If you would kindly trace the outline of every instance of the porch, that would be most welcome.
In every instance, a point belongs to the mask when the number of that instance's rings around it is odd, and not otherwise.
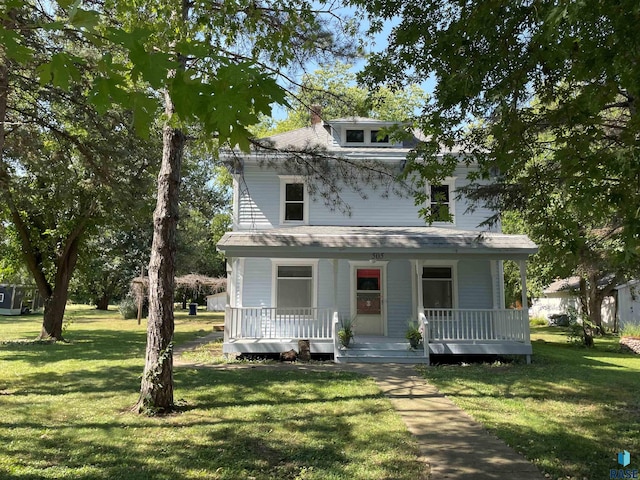
[[[223,351],[227,353],[277,353],[298,348],[298,339],[310,339],[311,352],[319,354],[333,354],[336,363],[349,362],[376,363],[429,363],[431,355],[523,355],[530,359],[531,349],[526,311],[502,309],[426,309],[417,315],[422,327],[424,342],[416,349],[411,349],[408,340],[402,337],[357,335],[349,348],[341,347],[337,340],[340,314],[330,308],[313,308],[287,309],[267,307],[227,307],[226,314]]]

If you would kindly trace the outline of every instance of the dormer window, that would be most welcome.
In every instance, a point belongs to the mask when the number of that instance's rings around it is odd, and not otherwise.
[[[365,138],[364,131],[365,130],[359,129],[360,130],[351,129],[347,129],[346,132],[346,142],[349,143],[364,143]]]
[[[386,135],[381,135],[381,132],[378,130],[371,130],[371,137],[370,142],[372,143],[387,144],[389,143],[389,138],[388,134]]]
[[[332,123],[332,134],[335,142],[341,146],[361,148],[387,148],[392,147],[401,148],[404,143],[400,140],[390,139],[387,129],[393,128],[395,124],[391,122],[368,120],[361,122],[346,123],[346,120],[339,120]]]

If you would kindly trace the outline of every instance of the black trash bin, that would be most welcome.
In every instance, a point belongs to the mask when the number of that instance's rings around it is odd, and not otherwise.
[[[189,315],[197,315],[197,308],[198,304],[196,303],[190,303],[189,306]]]

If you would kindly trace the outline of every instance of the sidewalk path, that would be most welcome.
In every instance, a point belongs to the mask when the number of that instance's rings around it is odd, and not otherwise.
[[[373,377],[383,392],[390,400],[395,409],[401,416],[411,433],[417,438],[421,454],[430,466],[432,480],[444,479],[486,480],[512,478],[522,480],[540,480],[544,478],[538,469],[502,441],[485,430],[465,413],[420,376],[412,365],[390,364],[379,365],[367,364],[346,364],[351,370]]]
[[[496,437],[489,433],[417,373],[414,365],[392,364],[315,364],[295,363],[286,364],[286,368],[317,369],[328,369],[342,368],[372,377],[399,414],[409,430],[417,439],[421,455],[430,468],[432,480],[446,479],[451,480],[503,480],[507,478],[522,480],[545,480],[537,468]],[[176,365],[187,364],[181,358],[181,353],[222,337],[222,332],[215,332],[177,347],[174,352]],[[278,368],[282,365],[276,364],[265,368]],[[218,365],[214,368],[229,368],[224,365]]]

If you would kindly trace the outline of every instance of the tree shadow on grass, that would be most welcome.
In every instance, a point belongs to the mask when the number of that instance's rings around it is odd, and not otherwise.
[[[159,418],[150,418],[129,414],[86,421],[86,416],[72,417],[57,424],[37,417],[18,423],[0,425],[7,433],[5,442],[0,447],[0,477],[10,479],[60,478],[65,476],[81,479],[125,478],[133,480],[143,479],[206,478],[227,479],[250,478],[261,479],[332,478],[339,479],[376,478],[417,479],[424,468],[417,460],[405,428],[381,429],[376,423],[389,413],[390,407],[370,385],[359,389],[360,375],[342,372],[303,372],[279,370],[237,369],[233,370],[179,369],[176,373],[176,388],[186,394],[190,409],[180,414]],[[134,370],[106,370],[98,372],[79,371],[73,382],[74,391],[80,393],[113,391],[112,396],[133,382]],[[45,402],[65,389],[43,389],[44,378],[33,377],[29,380],[39,385],[30,393]],[[125,378],[109,385],[108,377]],[[406,468],[398,471],[399,462]]]

